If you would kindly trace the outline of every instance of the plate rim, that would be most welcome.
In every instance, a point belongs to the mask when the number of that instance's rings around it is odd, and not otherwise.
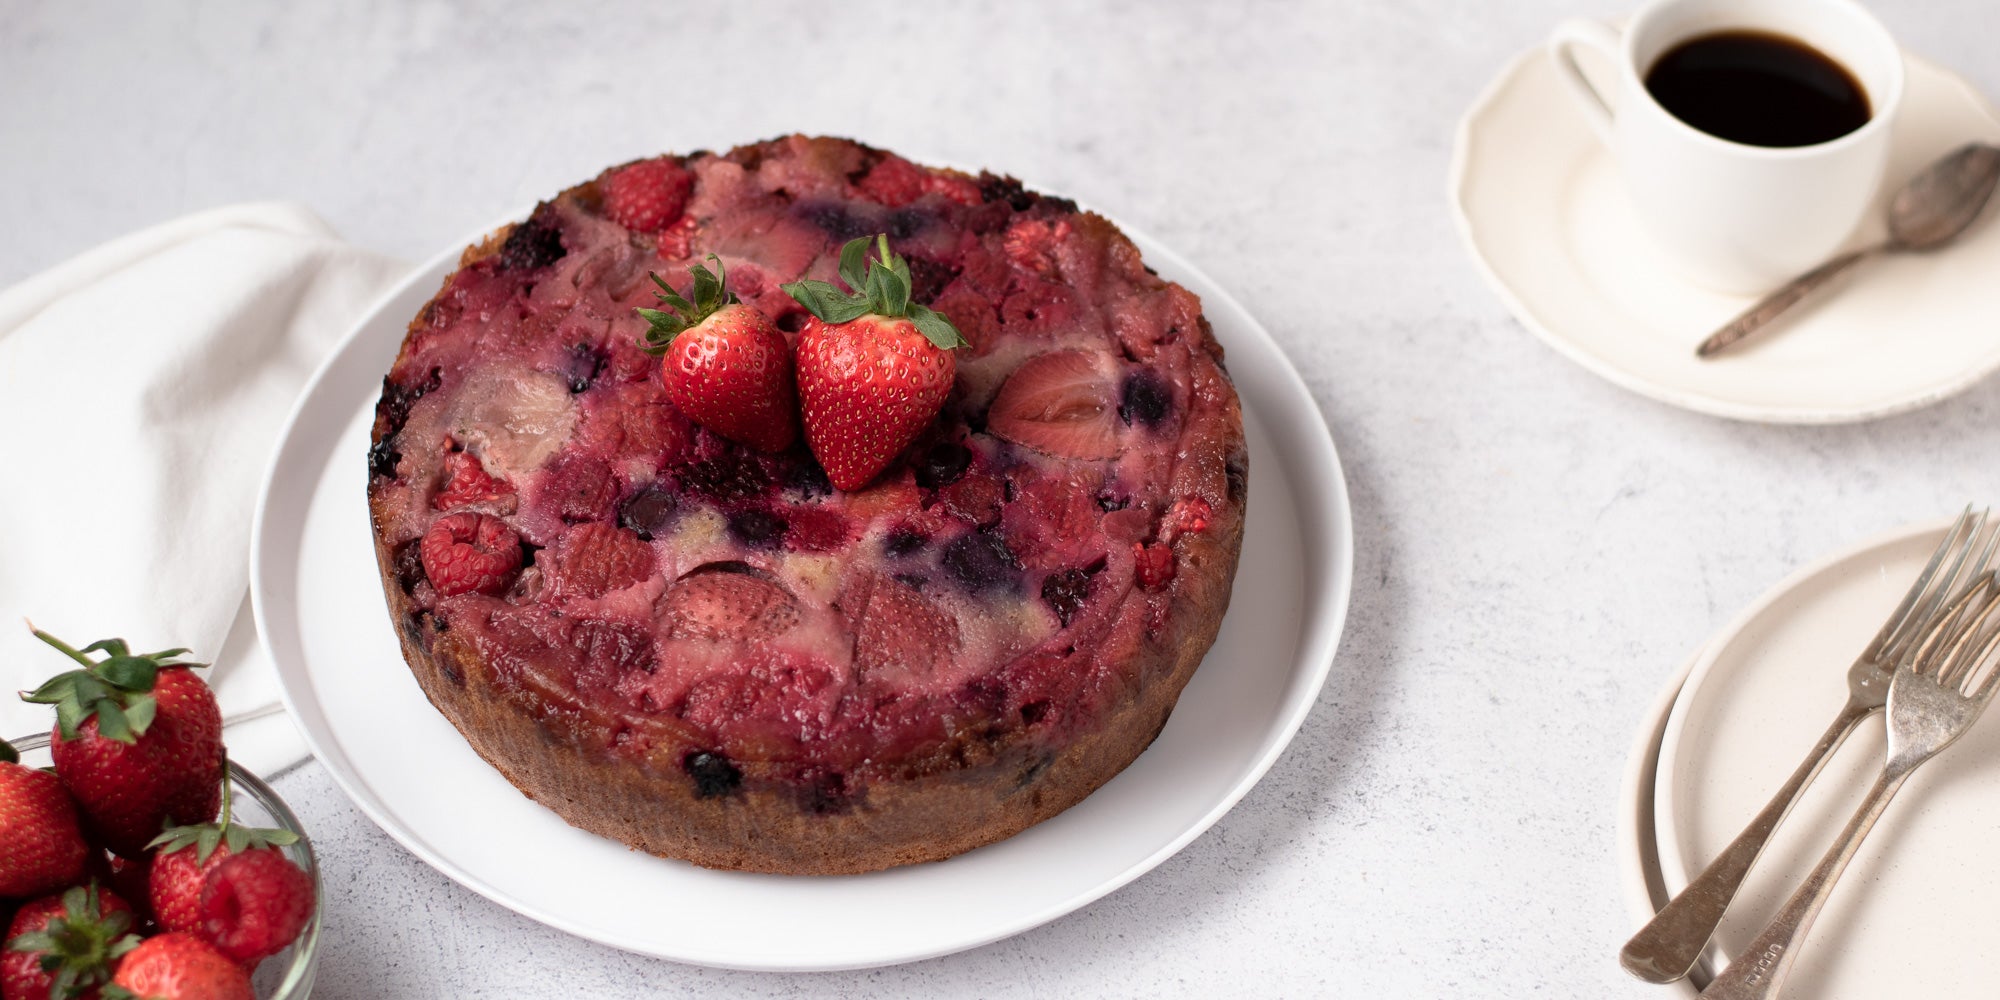
[[[1789,573],[1766,590],[1708,638],[1701,655],[1678,694],[1663,735],[1656,773],[1655,802],[1655,822],[1665,822],[1671,811],[1658,808],[1660,801],[1671,801],[1671,796],[1663,796],[1659,789],[1671,780],[1670,768],[1683,739],[1694,695],[1709,678],[1734,640],[1775,605],[1816,578],[1872,550],[1892,547],[1923,535],[1940,534],[1956,518],[1950,517],[1912,522],[1874,534],[1840,548]],[[1685,884],[1693,867],[1673,838],[1658,837],[1658,859],[1663,882],[1668,885]],[[1845,683],[1843,666],[1841,684]],[[1810,747],[1800,747],[1800,754]]]
[[[1500,300],[1511,317],[1546,346],[1583,369],[1627,391],[1684,410],[1737,421],[1782,425],[1834,425],[1865,422],[1920,410],[1961,394],[2000,369],[2000,350],[1993,353],[1984,363],[1970,366],[1957,377],[1924,386],[1913,392],[1862,407],[1840,407],[1821,404],[1760,404],[1717,397],[1704,392],[1665,385],[1595,355],[1558,332],[1507,283],[1485,253],[1476,231],[1481,228],[1469,215],[1465,192],[1472,174],[1470,143],[1483,121],[1510,90],[1520,85],[1528,68],[1550,57],[1541,44],[1516,53],[1486,85],[1455,126],[1446,189],[1455,233],[1487,288]],[[1999,124],[2000,116],[1993,104],[1963,76],[1908,49],[1901,49],[1909,75],[1930,74],[1952,87]]]
[[[1671,713],[1695,666],[1708,649],[1705,641],[1686,656],[1654,697],[1632,738],[1620,783],[1615,850],[1624,902],[1634,932],[1663,907],[1668,900],[1656,894],[1654,882],[1665,883],[1658,859],[1655,828],[1654,789],[1662,739]],[[1699,959],[1694,972],[1673,984],[1678,993],[1693,998],[1709,976]],[[1655,847],[1649,859],[1647,845]]]
[[[699,966],[757,971],[832,971],[897,965],[960,952],[1008,938],[1081,909],[1148,873],[1210,829],[1263,779],[1315,707],[1337,656],[1351,604],[1355,555],[1352,508],[1343,465],[1324,414],[1288,355],[1264,325],[1223,286],[1170,247],[1104,213],[1150,260],[1167,264],[1181,281],[1204,286],[1202,296],[1243,318],[1244,336],[1267,354],[1275,379],[1285,388],[1285,408],[1313,419],[1262,422],[1283,456],[1307,449],[1316,460],[1286,467],[1294,498],[1314,497],[1317,502],[1295,504],[1304,533],[1325,532],[1304,562],[1308,592],[1316,582],[1325,591],[1315,603],[1301,603],[1299,636],[1286,695],[1266,730],[1261,748],[1230,789],[1176,837],[1114,875],[1024,917],[942,945],[882,952],[843,962],[734,961],[706,958],[586,930],[564,917],[523,903],[446,857],[406,826],[362,782],[329,726],[314,725],[290,676],[301,668],[279,649],[277,626],[296,632],[296,603],[283,599],[296,585],[280,585],[287,556],[295,556],[302,520],[274,520],[290,446],[311,406],[368,328],[380,320],[386,309],[424,282],[443,280],[467,246],[478,245],[489,233],[527,216],[525,207],[439,251],[374,299],[323,358],[292,403],[264,469],[253,517],[249,558],[252,607],[259,643],[275,665],[281,697],[314,755],[351,802],[394,841],[447,878],[502,907],[573,936],[635,953]],[[315,476],[325,467],[323,462],[306,468]]]

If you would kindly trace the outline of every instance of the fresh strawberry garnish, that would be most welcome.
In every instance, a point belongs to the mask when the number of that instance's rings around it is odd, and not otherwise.
[[[1110,374],[1103,370],[1104,355],[1080,351],[1059,351],[1034,357],[1015,370],[998,392],[988,414],[988,428],[992,434],[1051,456],[1088,460],[1113,458],[1123,450],[1118,439],[1116,395]]]
[[[104,1000],[254,1000],[249,971],[200,939],[187,933],[169,932],[146,939],[120,959],[113,982],[103,990]]]
[[[179,659],[185,648],[134,655],[123,639],[101,640],[78,651],[43,631],[35,635],[84,666],[51,679],[23,700],[56,706],[58,720],[51,747],[56,773],[78,805],[85,830],[112,852],[129,857],[142,852],[147,841],[168,823],[201,823],[213,818],[219,804],[223,773],[220,711],[212,691],[191,669],[205,665]],[[89,658],[94,651],[106,654],[102,661]]]
[[[4,1000],[58,998],[95,998],[100,995],[98,987],[110,981],[116,960],[139,944],[138,936],[128,933],[135,922],[131,906],[117,895],[94,885],[72,887],[58,896],[49,896],[26,903],[7,926],[4,954],[0,954],[0,995]]]
[[[496,594],[506,589],[523,560],[518,535],[497,517],[477,512],[458,512],[438,519],[421,540],[420,555],[427,578],[442,597],[474,592]]]
[[[797,436],[796,401],[790,351],[782,333],[757,308],[742,303],[725,288],[722,262],[712,253],[715,271],[698,264],[689,267],[693,280],[690,297],[684,298],[655,273],[651,277],[661,290],[655,294],[665,308],[636,310],[651,324],[640,345],[649,353],[664,355],[660,376],[668,397],[691,419],[720,435],[761,451],[776,452],[788,447]]]
[[[444,461],[446,485],[433,500],[433,508],[443,511],[470,504],[497,501],[514,493],[513,487],[487,473],[477,456],[467,451],[453,451],[446,454]]]
[[[84,874],[91,850],[82,835],[76,809],[60,780],[52,773],[22,766],[12,746],[0,740],[0,846],[0,897],[27,897],[49,892],[79,880]]]
[[[670,159],[658,158],[633,163],[611,171],[603,183],[603,199],[605,212],[612,220],[629,229],[644,233],[655,233],[680,218],[692,189],[693,177],[687,170]]]
[[[798,383],[807,441],[835,488],[855,491],[876,477],[936,416],[954,382],[955,362],[951,350],[967,343],[947,318],[910,299],[911,279],[907,262],[890,250],[886,236],[876,236],[872,261],[868,237],[850,241],[842,250],[838,272],[853,293],[844,293],[830,283],[806,280],[781,286],[812,314],[799,336]]]

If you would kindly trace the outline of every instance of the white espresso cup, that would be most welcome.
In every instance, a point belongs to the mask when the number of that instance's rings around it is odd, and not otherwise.
[[[1764,292],[1816,265],[1840,248],[1866,213],[1883,178],[1891,132],[1904,89],[1904,65],[1897,43],[1873,17],[1852,0],[1655,0],[1636,13],[1622,31],[1595,21],[1573,20],[1559,24],[1547,45],[1557,68],[1615,161],[1640,219],[1670,263],[1690,279],[1718,290],[1748,293]],[[1734,31],[1770,33],[1801,42],[1839,64],[1859,83],[1869,103],[1870,118],[1856,130],[1817,144],[1782,147],[1748,145],[1705,132],[1671,114],[1649,91],[1644,80],[1657,60],[1681,43],[1706,35]],[[1584,49],[1615,77],[1602,91],[1578,63]]]

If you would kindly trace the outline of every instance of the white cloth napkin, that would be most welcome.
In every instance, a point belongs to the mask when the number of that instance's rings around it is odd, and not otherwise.
[[[295,204],[265,203],[227,207],[178,219],[113,241],[0,293],[0,735],[16,736],[51,728],[52,710],[14,697],[75,664],[31,636],[23,618],[75,645],[119,635],[141,651],[185,645],[214,667],[206,675],[221,702],[230,757],[266,777],[304,760],[306,746],[282,710],[273,668],[255,638],[247,596],[251,520],[269,453],[302,383],[364,308],[409,267],[344,243],[313,213]]]

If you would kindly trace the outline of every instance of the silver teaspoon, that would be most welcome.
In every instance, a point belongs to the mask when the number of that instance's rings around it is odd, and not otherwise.
[[[1751,335],[1835,277],[1865,259],[1879,253],[1934,250],[1951,242],[1976,220],[2000,178],[2000,147],[1975,143],[1960,147],[1913,177],[1892,199],[1887,212],[1888,240],[1835,258],[1792,280],[1716,331],[1698,346],[1697,356],[1709,358]]]

